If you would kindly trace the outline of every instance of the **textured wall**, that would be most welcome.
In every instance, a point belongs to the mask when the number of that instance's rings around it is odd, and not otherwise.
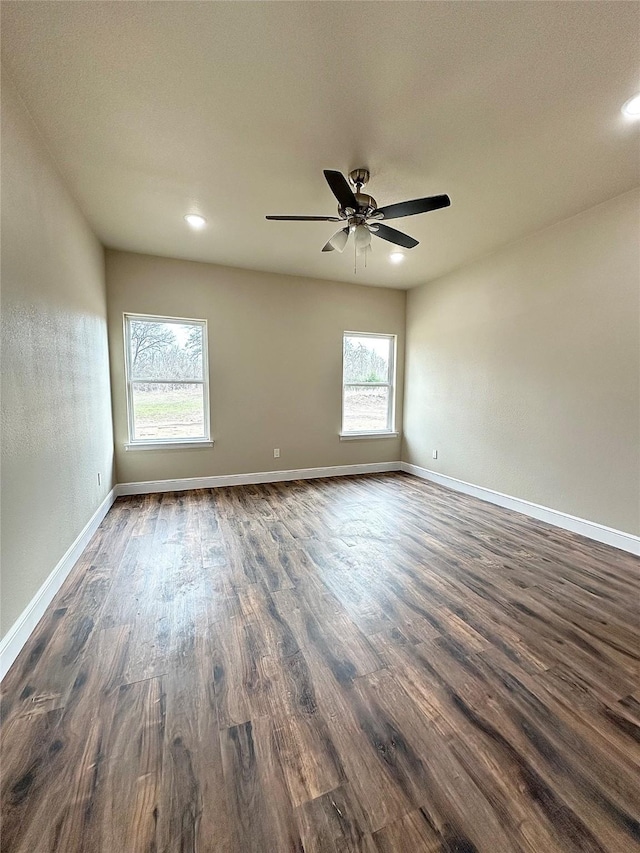
[[[213,265],[120,252],[107,251],[110,348],[118,483],[399,460],[400,439],[340,441],[341,407],[342,336],[344,329],[398,334],[398,388],[396,428],[401,429],[405,306],[405,292],[221,267]],[[214,448],[155,451],[124,451],[127,432],[122,313],[127,312],[208,319],[211,419]],[[273,459],[273,447],[281,448],[281,458]]]
[[[107,341],[103,251],[64,186],[10,81],[3,74],[2,87],[2,470],[1,632],[3,636],[19,616],[112,487],[113,454]],[[97,472],[102,473],[102,485],[98,487]]]
[[[639,194],[634,190],[508,247],[452,274],[408,293],[407,310],[407,355],[403,458],[411,463],[631,533],[640,534],[640,295]],[[432,449],[439,449],[438,461],[432,459]]]

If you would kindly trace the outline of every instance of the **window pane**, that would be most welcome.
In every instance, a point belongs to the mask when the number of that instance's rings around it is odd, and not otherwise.
[[[385,382],[389,381],[390,355],[391,340],[386,337],[361,337],[345,334],[344,339],[344,383]]]
[[[344,391],[343,432],[354,432],[376,430],[384,430],[388,428],[388,410],[390,389],[386,387],[346,387]]]
[[[177,385],[162,385],[136,382],[132,387],[133,398],[134,433],[135,439],[148,439],[153,440],[187,438],[205,438],[204,425],[203,386],[199,384]]]
[[[201,325],[130,319],[129,325],[131,379],[170,379],[179,380],[203,378],[203,329]]]

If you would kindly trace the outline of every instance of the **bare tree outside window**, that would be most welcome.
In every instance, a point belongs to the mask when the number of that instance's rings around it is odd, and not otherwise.
[[[382,348],[383,355],[375,349],[369,339],[365,339],[345,336],[344,341],[344,381],[348,383],[368,382],[383,382],[387,380],[389,364],[388,351],[388,344]]]
[[[395,336],[369,334],[345,333],[343,340],[343,412],[342,433],[347,434],[389,432],[393,430],[393,394]]]
[[[208,394],[205,359],[206,325],[204,321],[183,321],[166,319],[126,316],[125,321],[128,357],[127,362],[128,374],[130,442],[153,442],[208,439]]]

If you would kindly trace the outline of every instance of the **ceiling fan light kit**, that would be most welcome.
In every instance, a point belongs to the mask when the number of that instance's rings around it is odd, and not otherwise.
[[[346,225],[334,234],[321,250],[325,252],[337,251],[342,253],[347,244],[350,234],[354,234],[354,239],[356,255],[366,255],[371,249],[371,236],[373,235],[406,249],[411,249],[418,245],[418,241],[406,234],[383,224],[382,220],[398,218],[424,213],[450,206],[451,202],[448,195],[440,195],[407,201],[378,208],[375,198],[362,191],[369,181],[370,175],[368,169],[360,168],[349,172],[348,181],[340,171],[324,170],[324,176],[338,203],[338,216],[265,216],[268,220],[291,221],[329,221],[336,222],[345,221]]]
[[[350,228],[344,228],[334,234],[333,236],[322,249],[323,252],[331,251],[335,250],[339,252],[343,251],[347,243],[350,231]]]

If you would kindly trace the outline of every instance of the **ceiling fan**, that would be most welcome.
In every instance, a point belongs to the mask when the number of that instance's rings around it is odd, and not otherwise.
[[[356,250],[358,254],[366,254],[370,248],[372,234],[394,244],[410,249],[418,245],[418,241],[400,231],[383,224],[382,220],[392,219],[414,215],[448,207],[451,203],[448,195],[440,195],[393,204],[378,208],[376,200],[362,191],[370,176],[368,169],[361,168],[350,172],[348,181],[340,171],[324,170],[324,175],[330,188],[338,202],[338,216],[266,216],[266,220],[303,221],[325,221],[338,222],[343,221],[347,224],[336,232],[325,245],[322,252],[336,251],[343,252],[350,234],[354,234]]]

